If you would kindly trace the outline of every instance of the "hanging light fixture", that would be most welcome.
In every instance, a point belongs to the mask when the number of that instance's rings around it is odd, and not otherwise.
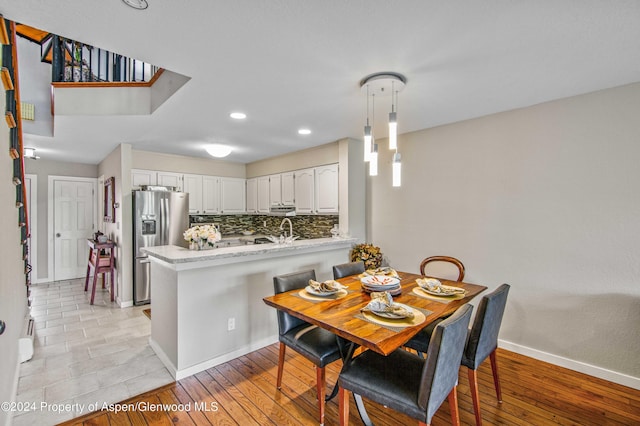
[[[400,187],[401,185],[401,154],[396,152],[394,155],[393,159],[392,168],[392,186],[395,187]]]
[[[391,89],[391,98],[392,102],[391,107],[391,111],[389,114],[389,119],[388,123],[389,129],[389,150],[397,150],[397,114],[394,107],[394,94],[396,97],[396,104],[397,102],[397,92],[393,89],[395,89],[395,82],[393,79],[391,82],[392,91]]]
[[[370,156],[369,167],[369,175],[372,176],[377,176],[378,174],[378,144],[373,144],[372,149]]]
[[[377,165],[378,152],[374,137],[375,116],[372,117],[372,124],[369,123],[369,95],[374,100],[376,95],[381,96],[391,96],[391,110],[388,121],[389,131],[389,150],[395,150],[392,164],[393,170],[392,183],[395,188],[401,186],[401,157],[398,152],[397,135],[397,111],[398,93],[403,90],[406,84],[406,78],[402,75],[398,73],[388,72],[382,72],[369,75],[360,81],[361,91],[366,92],[367,98],[367,119],[365,127],[364,138],[365,161],[369,161],[370,165],[369,176],[377,176]]]
[[[366,124],[364,128],[364,161],[369,163],[372,149],[372,136],[371,127],[369,123],[369,91],[367,86],[367,96],[366,100],[367,106],[366,116],[367,116],[366,120]]]

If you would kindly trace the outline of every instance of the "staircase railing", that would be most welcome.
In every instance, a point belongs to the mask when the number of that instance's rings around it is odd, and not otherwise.
[[[50,42],[42,48],[42,56],[43,62],[51,53],[52,73],[52,82],[149,82],[160,68],[150,64],[96,47],[52,34]]]

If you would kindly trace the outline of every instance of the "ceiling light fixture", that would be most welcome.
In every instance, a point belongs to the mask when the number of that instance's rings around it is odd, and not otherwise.
[[[308,135],[312,133],[310,129],[304,128],[302,128],[298,130],[298,134],[303,135]]]
[[[24,157],[27,158],[36,160],[40,158],[41,157],[37,156],[35,152],[37,150],[34,148],[29,148],[25,147],[24,150]]]
[[[205,146],[205,151],[206,149],[207,153],[214,157],[218,158],[222,158],[227,156],[231,153],[232,149],[231,147],[224,145],[216,144],[212,144],[214,145],[209,145]]]
[[[398,93],[403,90],[406,84],[406,79],[402,74],[391,72],[381,72],[368,75],[360,81],[361,91],[366,92],[367,100],[367,119],[365,127],[364,139],[365,161],[370,161],[370,176],[377,176],[377,145],[374,140],[373,134],[375,133],[369,123],[368,115],[369,111],[368,105],[369,95],[374,101],[376,95],[381,96],[391,96],[391,110],[388,123],[389,131],[389,150],[395,150],[393,158],[393,186],[400,186],[401,182],[400,171],[401,173],[401,157],[398,152],[397,135],[397,113]],[[371,162],[368,158],[372,158],[374,154],[376,158],[375,170],[372,171],[373,168]],[[375,116],[371,121],[375,127]]]
[[[123,0],[124,3],[129,6],[135,9],[139,10],[143,10],[147,8],[148,4],[146,0]]]
[[[246,119],[246,114],[241,112],[232,112],[231,114],[230,112],[230,117],[234,119],[239,120]]]

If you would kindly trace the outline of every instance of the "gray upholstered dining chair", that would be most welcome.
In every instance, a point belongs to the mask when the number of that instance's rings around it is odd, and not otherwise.
[[[363,273],[365,270],[364,261],[358,261],[354,262],[345,263],[333,266],[333,275],[334,279],[338,279],[344,277],[357,274]]]
[[[364,352],[350,361],[339,376],[339,402],[340,424],[345,426],[348,422],[349,401],[348,390],[419,420],[419,424],[430,424],[432,418],[445,399],[448,397],[453,425],[459,425],[459,417],[456,388],[457,388],[459,366],[465,344],[472,309],[471,305],[465,304],[452,315],[435,327],[426,360],[400,348],[387,356],[383,356],[371,350]]]
[[[481,298],[472,327],[469,331],[467,341],[461,362],[462,365],[468,368],[468,376],[477,426],[482,424],[478,386],[477,368],[489,357],[491,364],[495,389],[498,402],[502,404],[502,399],[496,357],[497,341],[510,287],[507,283],[502,285],[492,292]],[[424,349],[430,346],[429,338],[420,342],[420,348]]]
[[[279,353],[277,377],[277,389],[281,388],[286,348],[288,346],[315,364],[316,372],[316,383],[319,414],[319,421],[322,426],[324,422],[325,404],[325,366],[340,358],[340,351],[337,341],[336,335],[326,330],[310,324],[285,312],[277,310],[279,333]],[[277,276],[273,278],[275,294],[297,289],[301,289],[308,285],[310,279],[316,279],[315,270],[308,270],[300,272]]]
[[[491,364],[495,389],[498,402],[502,404],[502,399],[496,359],[497,340],[505,308],[510,285],[505,283],[491,293],[484,296],[480,301],[474,322],[469,334],[461,363],[468,368],[468,374],[474,409],[476,425],[482,425],[478,385],[477,369],[489,356]]]

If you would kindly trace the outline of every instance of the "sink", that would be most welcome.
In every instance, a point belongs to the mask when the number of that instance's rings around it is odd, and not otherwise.
[[[299,236],[292,236],[294,237],[289,236],[285,237],[282,235],[278,237],[272,236],[270,235],[265,237],[273,243],[278,244],[290,244],[295,240],[299,238]]]

